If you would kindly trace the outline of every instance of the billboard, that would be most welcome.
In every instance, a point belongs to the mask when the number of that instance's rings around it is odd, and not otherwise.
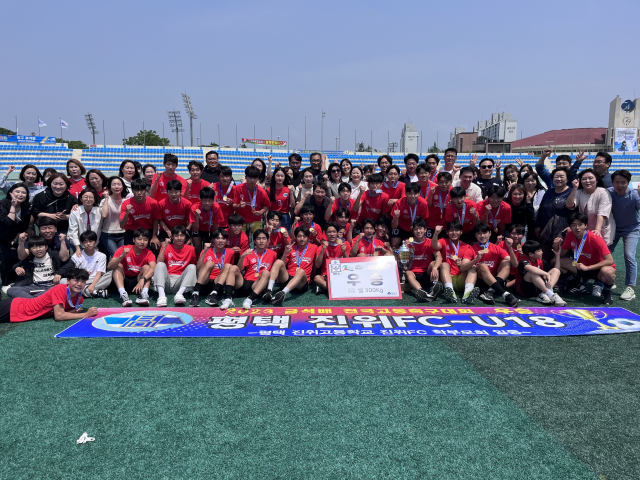
[[[278,141],[259,139],[242,138],[242,143],[248,143],[260,145],[272,146],[283,147],[287,146],[287,141]]]
[[[615,128],[614,149],[615,152],[637,152],[637,128]]]
[[[56,137],[38,136],[12,135],[0,135],[0,141],[3,142],[31,143],[50,144],[56,144]]]

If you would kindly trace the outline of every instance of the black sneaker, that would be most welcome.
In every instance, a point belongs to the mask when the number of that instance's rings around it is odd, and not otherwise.
[[[610,290],[604,290],[602,293],[602,303],[605,305],[609,306],[613,305],[613,301]]]
[[[479,298],[486,303],[491,305],[495,304],[495,300],[492,293],[488,290],[480,294]]]
[[[104,290],[94,290],[93,297],[96,298],[101,298],[105,299],[108,298],[109,294],[107,290],[106,289]]]
[[[504,298],[509,307],[515,308],[518,304],[519,302],[517,298],[512,294],[508,292],[507,292]]]
[[[205,303],[210,306],[215,307],[219,306],[219,303],[217,298],[217,294],[214,294],[213,292],[205,299]]]
[[[423,289],[419,289],[414,292],[414,293],[417,300],[423,302],[428,301],[433,300],[429,298],[429,294],[425,291]]]
[[[452,303],[458,303],[458,300],[453,289],[447,286],[444,290],[444,295],[446,300]]]
[[[199,293],[197,292],[193,292],[191,297],[190,304],[189,306],[195,308],[195,307],[199,307],[199,300],[200,302]]]
[[[461,301],[464,304],[473,304],[475,299],[479,297],[480,291],[479,287],[473,287],[475,288],[471,291],[467,297],[463,297]]]
[[[273,295],[272,290],[266,290],[262,297],[262,300],[266,302],[271,302],[273,298]]]
[[[316,286],[315,295],[320,295],[322,293],[322,289],[318,286]]]
[[[431,301],[435,300],[440,293],[444,290],[444,285],[440,282],[435,282],[432,287],[430,291],[428,292],[428,296],[427,301]]]
[[[277,292],[273,298],[274,299],[270,302],[274,305],[279,305],[283,304],[284,300],[285,300],[286,294],[282,289],[281,291]]]

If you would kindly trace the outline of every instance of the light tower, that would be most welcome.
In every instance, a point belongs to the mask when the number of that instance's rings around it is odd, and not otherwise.
[[[91,113],[87,113],[89,114],[85,114],[85,117],[87,125],[92,134],[93,140],[93,144],[95,145],[96,143],[95,136],[100,133],[96,128],[95,122],[93,117]]]
[[[185,131],[182,128],[182,123],[180,111],[173,110],[175,111],[168,111],[169,123],[172,128],[171,132],[176,132],[176,146],[180,145],[179,138],[179,133]]]
[[[189,117],[190,121],[190,133],[191,145],[193,148],[193,120],[198,118],[194,112],[191,103],[189,95],[183,92],[182,97],[186,112]]]

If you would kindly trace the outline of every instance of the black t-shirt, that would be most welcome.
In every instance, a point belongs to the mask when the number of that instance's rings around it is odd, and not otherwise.
[[[477,177],[472,181],[481,188],[482,192],[482,198],[486,198],[491,187],[496,186],[500,186],[504,187],[503,182],[497,178],[493,178],[485,179],[481,177]]]
[[[292,178],[291,180],[291,184],[296,187],[298,187],[302,181],[303,177],[303,171],[301,170],[296,174],[294,173]]]
[[[518,267],[518,272],[521,277],[523,277],[527,273],[524,266],[531,265],[531,263],[528,259],[524,259],[519,262]],[[551,266],[550,265],[547,261],[543,259],[542,262],[542,268],[545,272],[549,272],[551,270]]]
[[[205,168],[202,173],[201,178],[208,182],[212,184],[214,183],[218,183],[220,181],[219,178],[220,164],[216,169],[212,169],[207,166]]]
[[[314,222],[319,224],[324,231],[326,225],[325,214],[327,207],[332,203],[329,197],[325,197],[321,205],[317,205],[315,198],[312,193],[307,199],[303,205],[310,205],[314,210]]]

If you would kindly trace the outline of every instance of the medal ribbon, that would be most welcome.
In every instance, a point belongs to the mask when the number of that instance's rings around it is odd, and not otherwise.
[[[259,259],[257,249],[254,251],[256,255],[256,262],[257,260],[256,269],[256,273],[259,273],[260,269],[262,265],[262,261],[265,255],[267,250],[265,248],[265,250],[260,258]]]
[[[497,229],[498,222],[496,218],[499,215],[501,207],[501,203],[494,217],[493,210],[490,211],[491,219],[492,224],[494,225],[494,229]]]
[[[300,247],[296,246],[296,263],[298,268],[300,268],[301,263],[308,248],[308,243],[302,254],[302,257],[299,256],[299,248]]]
[[[82,293],[78,293],[78,300],[77,304],[74,305],[71,299],[71,296],[69,287],[67,285],[67,298],[68,302],[76,311],[80,309],[82,305]]]
[[[578,248],[574,253],[574,261],[577,262],[580,256],[584,246],[586,240],[588,235],[588,231],[585,231],[581,242]]]
[[[458,254],[459,248],[460,247],[460,243],[459,241],[457,246],[453,244],[453,243],[449,238],[449,242],[454,250],[454,253],[457,258]]]
[[[223,250],[221,258],[221,260],[218,259],[217,253],[214,247],[214,251],[213,251],[216,264],[219,270],[222,271],[224,264],[225,251]]]
[[[247,191],[250,198],[252,211],[253,210],[255,210],[255,207],[257,195],[257,184],[254,188],[254,189],[253,197],[249,191],[247,186]]]
[[[413,225],[417,212],[418,202],[416,202],[416,203],[413,210],[412,210],[410,205],[408,203],[407,205],[409,208],[411,216],[411,225]]]
[[[441,213],[441,218],[443,215],[443,213],[446,202],[447,196],[448,198],[448,192],[445,196],[445,197],[444,201],[441,196],[441,191],[438,191],[439,201],[439,206]]]

